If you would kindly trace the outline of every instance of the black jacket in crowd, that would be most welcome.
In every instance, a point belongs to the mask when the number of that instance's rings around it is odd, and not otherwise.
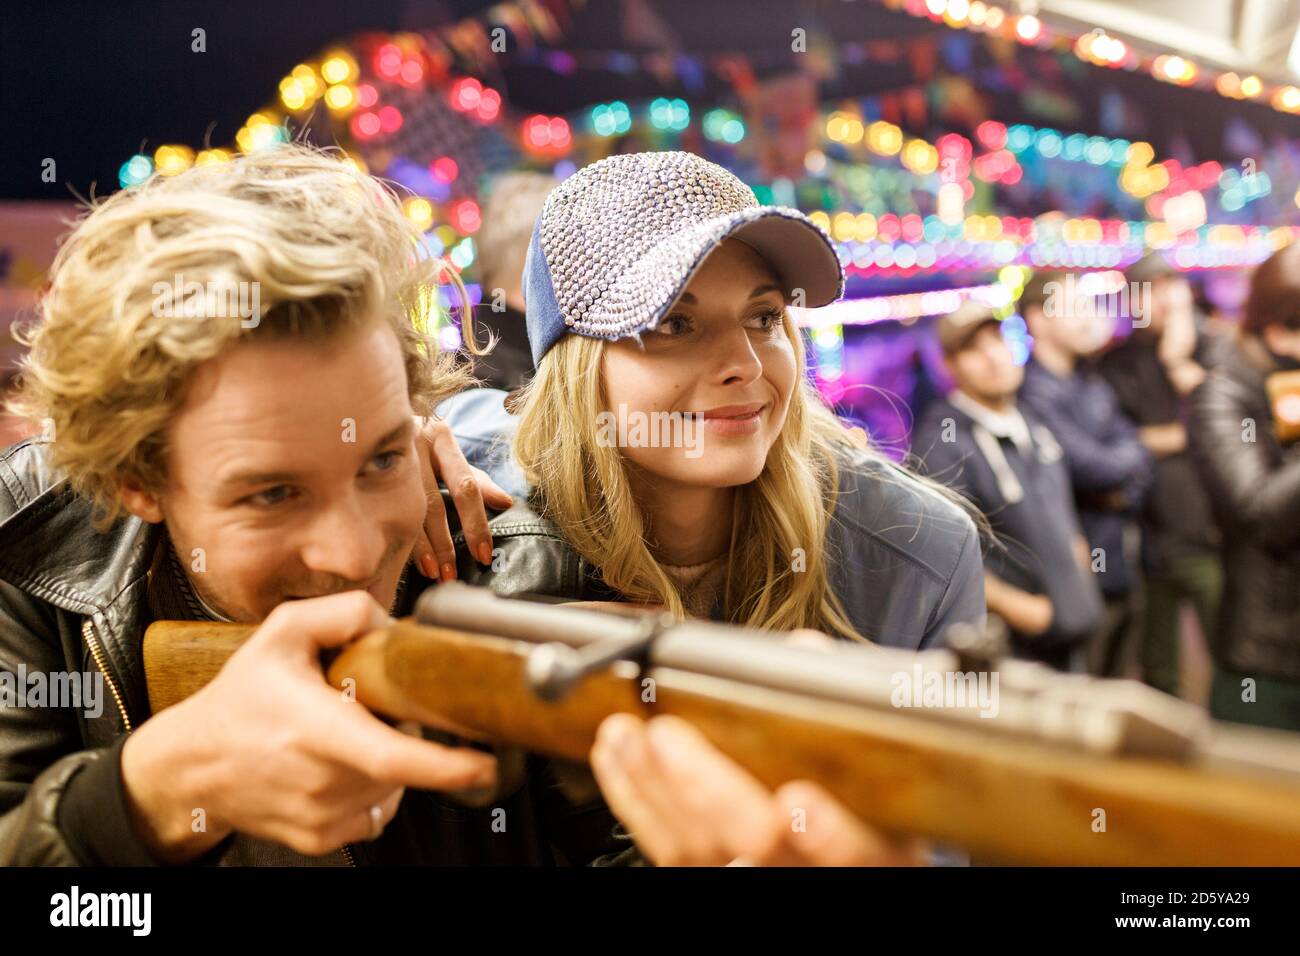
[[[1256,339],[1245,337],[1237,347],[1226,349],[1221,361],[1192,395],[1190,442],[1224,535],[1225,586],[1217,638],[1212,651],[1218,664],[1230,670],[1300,682],[1300,442],[1285,446],[1276,439],[1265,381],[1278,365]]]

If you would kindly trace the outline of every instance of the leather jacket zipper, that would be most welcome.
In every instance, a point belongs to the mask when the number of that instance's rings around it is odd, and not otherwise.
[[[83,637],[97,666],[102,673],[118,709],[125,728],[128,734],[132,732],[133,728],[125,706],[116,684],[108,669],[100,643],[94,633],[92,621],[88,618],[83,621],[82,630]]]

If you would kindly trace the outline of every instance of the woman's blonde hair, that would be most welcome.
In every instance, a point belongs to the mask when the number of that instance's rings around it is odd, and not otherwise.
[[[391,186],[364,174],[331,152],[291,144],[188,170],[169,178],[159,176],[91,207],[59,250],[34,322],[18,334],[30,350],[21,365],[20,390],[10,408],[52,431],[54,462],[77,492],[94,503],[100,528],[123,513],[116,490],[127,477],[155,491],[165,486],[165,429],[184,397],[193,369],[249,335],[278,335],[323,339],[382,315],[393,327],[401,343],[411,404],[418,414],[429,414],[439,399],[464,387],[470,378],[430,335],[437,306],[437,283],[445,277],[467,301],[456,273],[428,251]],[[258,302],[257,317],[222,308],[224,291],[239,289],[241,305]],[[173,301],[175,289],[206,289],[205,299],[186,293],[184,302]]]
[[[722,607],[726,620],[774,630],[810,627],[862,641],[829,582],[828,532],[837,500],[840,461],[853,446],[844,427],[825,406],[805,374],[805,350],[800,332],[788,316],[783,325],[795,351],[798,385],[792,393],[786,419],[758,479],[736,488]],[[598,414],[608,408],[601,371],[604,341],[567,334],[541,359],[536,374],[514,403],[521,413],[513,452],[538,493],[542,511],[583,558],[599,570],[605,583],[630,600],[661,604],[679,618],[685,615],[682,597],[646,542],[649,530],[630,483],[621,451],[597,440]],[[793,566],[802,551],[802,571]]]

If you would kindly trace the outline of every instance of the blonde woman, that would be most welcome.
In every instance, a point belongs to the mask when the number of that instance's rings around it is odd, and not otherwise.
[[[443,409],[472,462],[478,460],[508,490],[513,483],[492,436],[512,433],[514,453],[532,495],[491,522],[498,549],[490,571],[462,562],[462,575],[505,592],[533,591],[661,604],[676,614],[711,617],[777,630],[816,628],[839,637],[912,648],[936,645],[955,623],[982,626],[985,613],[979,539],[973,519],[945,493],[854,442],[807,381],[803,341],[785,306],[823,306],[843,294],[843,274],[829,239],[795,209],[760,206],[751,190],[724,169],[689,153],[663,152],[615,156],[586,167],[553,190],[534,229],[524,276],[528,331],[537,370],[529,385],[511,401],[518,419],[511,422],[489,392],[465,393]]]

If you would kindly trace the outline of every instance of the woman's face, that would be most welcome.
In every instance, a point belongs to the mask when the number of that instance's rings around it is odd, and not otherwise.
[[[756,480],[785,421],[796,378],[796,355],[786,329],[785,295],[775,274],[752,248],[735,239],[727,239],[706,259],[657,328],[642,334],[643,347],[631,338],[609,343],[603,350],[603,378],[608,405],[597,435],[602,444],[616,444],[632,463],[653,477],[690,486],[729,487]]]

